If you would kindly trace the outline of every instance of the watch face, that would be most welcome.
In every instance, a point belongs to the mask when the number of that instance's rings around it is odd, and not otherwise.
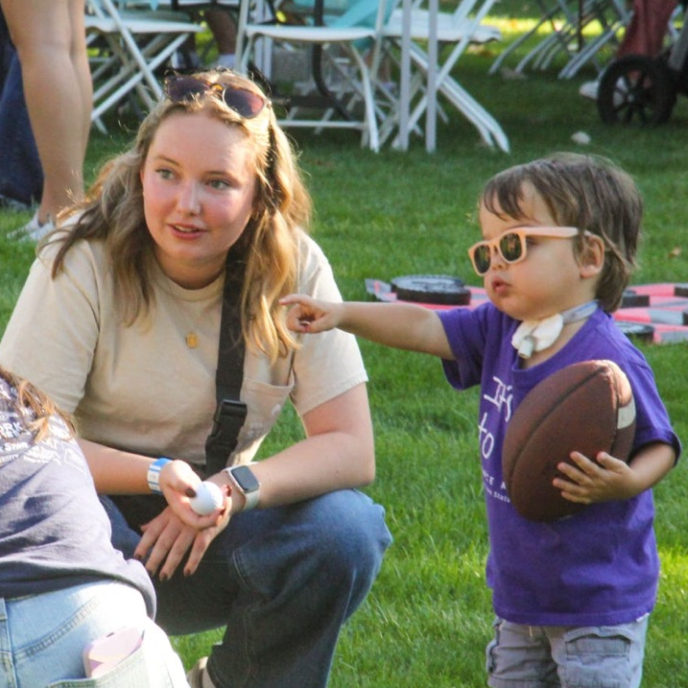
[[[248,493],[253,492],[259,489],[259,482],[250,468],[246,466],[240,466],[232,469],[232,475],[244,493]]]

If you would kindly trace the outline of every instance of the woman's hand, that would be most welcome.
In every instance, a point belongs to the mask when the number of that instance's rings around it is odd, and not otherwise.
[[[169,506],[147,524],[141,526],[143,535],[134,553],[136,558],[145,562],[146,569],[152,577],[158,574],[162,582],[172,577],[184,557],[188,553],[188,559],[184,567],[183,573],[186,577],[195,573],[202,558],[212,541],[228,524],[230,517],[230,508],[225,508],[222,512],[222,516],[215,525],[199,530],[182,522]]]
[[[279,304],[285,306],[293,306],[287,312],[287,327],[294,332],[307,333],[318,333],[336,328],[340,321],[340,315],[342,308],[342,304],[319,301],[308,296],[299,294],[292,294],[279,300]]]
[[[201,481],[188,463],[180,460],[174,460],[164,465],[160,473],[159,484],[171,510],[184,524],[198,530],[217,526],[221,524],[225,513],[231,513],[231,501],[229,490],[227,485],[220,486],[223,496],[223,503],[221,507],[207,515],[201,516],[194,511],[190,504],[190,499],[194,497]]]

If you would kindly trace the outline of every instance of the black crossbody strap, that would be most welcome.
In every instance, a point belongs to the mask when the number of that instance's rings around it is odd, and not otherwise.
[[[241,312],[241,294],[245,271],[245,261],[243,253],[236,245],[229,252],[227,260],[223,297],[216,381],[216,407],[213,428],[206,441],[206,474],[211,475],[216,473],[226,466],[229,457],[236,447],[239,433],[244,424],[247,412],[247,406],[240,398],[243,375],[245,348],[242,331]]]

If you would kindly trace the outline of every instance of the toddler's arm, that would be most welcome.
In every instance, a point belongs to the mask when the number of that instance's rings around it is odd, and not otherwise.
[[[280,300],[281,305],[292,306],[287,315],[287,325],[292,331],[311,334],[337,328],[386,346],[430,354],[449,360],[454,358],[442,324],[436,312],[430,309],[407,303],[373,303],[351,302],[339,303],[319,301],[305,295],[293,294]]]
[[[676,457],[673,447],[668,444],[657,442],[641,448],[628,464],[605,453],[600,453],[594,462],[576,451],[570,455],[576,465],[559,464],[558,468],[567,478],[555,478],[553,485],[562,491],[562,496],[570,501],[585,504],[607,501],[629,499],[654,486],[669,472],[674,465]]]

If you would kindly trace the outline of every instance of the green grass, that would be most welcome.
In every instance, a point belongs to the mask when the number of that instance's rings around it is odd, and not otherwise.
[[[682,96],[668,124],[654,129],[607,127],[600,122],[594,104],[577,95],[579,83],[595,76],[589,68],[569,82],[556,79],[557,64],[545,72],[528,72],[523,80],[486,75],[492,59],[538,15],[537,5],[520,0],[505,0],[496,6],[491,19],[500,25],[506,41],[465,55],[456,71],[463,84],[499,120],[510,139],[512,152],[507,155],[482,145],[475,129],[459,115],[450,113],[450,123],[438,126],[438,152],[429,156],[418,139],[405,154],[386,148],[377,155],[359,147],[356,134],[293,132],[316,205],[314,236],[328,254],[345,299],[366,299],[364,279],[423,273],[456,274],[475,284],[464,250],[479,236],[474,216],[475,200],[483,183],[502,168],[561,150],[584,150],[609,156],[634,176],[646,200],[645,236],[635,283],[688,281],[688,247],[686,151],[688,147],[688,109]],[[395,539],[370,597],[344,630],[332,671],[331,688],[472,688],[484,685],[484,647],[491,635],[491,598],[484,582],[486,536],[476,435],[477,391],[456,394],[445,382],[438,362],[404,352],[388,351],[362,341],[376,431],[378,476],[368,492],[385,507]],[[688,614],[688,534],[685,515],[688,494],[685,463],[681,463],[656,489],[657,531],[663,566],[659,598],[649,631],[644,685],[653,688],[688,686]],[[679,435],[686,437],[686,344],[644,347]],[[32,259],[32,248],[10,242],[5,235],[29,217],[0,212],[0,327],[4,326]],[[87,165],[89,173],[132,138],[131,129],[104,137],[93,131]],[[293,413],[288,411],[261,451],[265,456],[299,436],[299,424]],[[188,666],[221,635],[217,632],[174,640]],[[582,147],[572,143],[571,134],[581,130],[591,134],[592,144]],[[513,67],[518,59],[514,55],[506,66]]]

